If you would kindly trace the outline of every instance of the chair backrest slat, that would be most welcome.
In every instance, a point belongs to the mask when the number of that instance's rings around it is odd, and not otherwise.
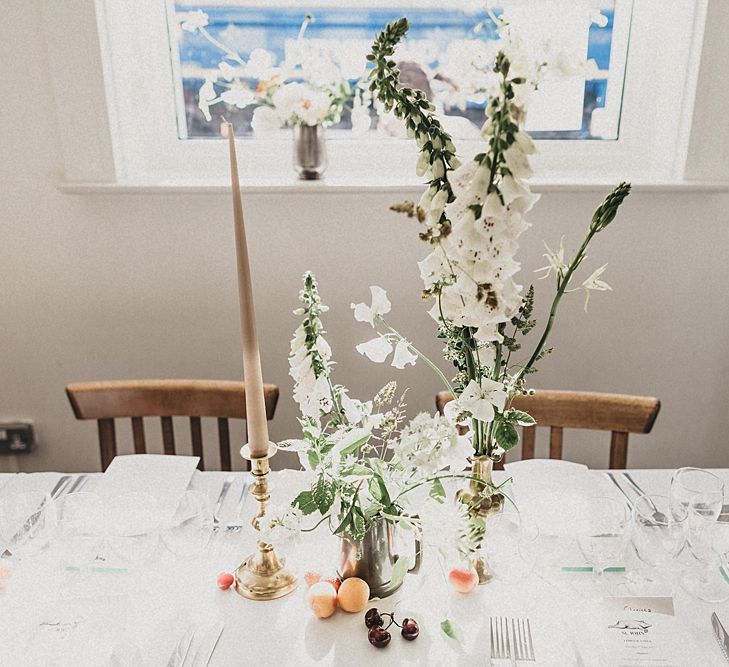
[[[530,427],[523,427],[522,432],[522,459],[533,459],[535,455],[535,446],[536,428],[532,426]]]
[[[190,418],[190,426],[192,449],[193,455],[199,457],[198,469],[202,471],[204,467],[203,444],[202,437],[201,417],[194,416]]]
[[[143,419],[142,417],[131,417],[134,447],[135,454],[142,454],[146,453],[146,444]]]
[[[623,469],[627,467],[628,433],[650,433],[660,409],[660,401],[652,397],[600,393],[547,390],[539,390],[533,395],[519,395],[514,398],[513,407],[527,412],[536,420],[537,426],[550,427],[550,458],[563,458],[563,428],[570,428],[611,431],[610,468]],[[522,445],[522,458],[533,458],[535,454],[535,427],[523,428]],[[437,408],[443,414],[446,403],[452,399],[450,392],[440,392],[436,397]]]
[[[165,454],[175,454],[173,417],[189,416],[193,454],[200,457],[202,469],[203,443],[201,417],[218,418],[221,469],[231,470],[229,419],[246,419],[245,386],[243,382],[199,380],[130,380],[68,384],[66,391],[76,418],[81,420],[94,419],[98,421],[100,450],[103,471],[117,454],[114,418],[131,418],[135,453],[146,453],[143,417],[161,417],[163,448]],[[276,385],[264,384],[264,396],[267,420],[273,418],[279,394]]]
[[[104,471],[116,454],[116,446],[115,425],[113,419],[98,419],[98,430],[102,468]]]
[[[163,453],[167,455],[175,455],[175,444],[173,424],[172,417],[168,416],[163,416],[161,419],[161,428],[163,444]]]
[[[562,459],[563,439],[563,430],[561,427],[553,426],[550,429],[549,456],[552,459]]]
[[[610,460],[610,469],[625,469],[627,465],[628,437],[628,432],[623,432],[613,431],[611,435]]]
[[[229,432],[229,423],[227,419],[223,418],[218,418],[218,431],[220,454],[220,462],[221,470],[231,471],[230,439]]]

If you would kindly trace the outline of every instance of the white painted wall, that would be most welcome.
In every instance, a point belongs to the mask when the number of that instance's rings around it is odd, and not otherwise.
[[[164,377],[241,378],[234,257],[229,199],[223,195],[63,195],[56,190],[63,168],[46,53],[39,31],[38,1],[7,6],[6,35],[0,42],[0,74],[7,99],[0,109],[0,417],[34,418],[39,442],[36,453],[15,461],[0,457],[0,468],[93,470],[99,467],[95,424],[75,422],[62,388],[70,381],[119,378]],[[552,342],[556,350],[533,381],[536,387],[584,389],[658,395],[664,404],[653,434],[633,437],[629,464],[636,467],[729,466],[729,305],[726,293],[726,257],[729,246],[729,195],[673,192],[632,194],[617,222],[594,244],[587,267],[609,262],[606,278],[615,292],[594,294],[586,315],[579,293],[566,300]],[[436,358],[440,349],[421,300],[416,262],[428,249],[417,241],[414,224],[387,211],[393,194],[249,196],[246,209],[266,380],[280,385],[283,395],[272,431],[274,440],[296,435],[296,422],[286,361],[300,274],[309,267],[317,273],[323,298],[333,307],[326,323],[338,363],[336,376],[357,396],[368,397],[392,376],[410,388],[410,410],[431,409],[438,383],[424,366],[403,372],[371,364],[353,350],[371,331],[352,320],[349,303],[367,298],[369,283],[386,287],[394,303],[392,321]],[[541,238],[555,245],[563,233],[574,250],[599,197],[593,194],[549,193],[537,207],[522,256],[524,282],[532,279],[531,269],[542,265]],[[607,439],[579,436],[566,441],[566,456],[598,466],[607,464]],[[549,285],[539,282],[539,310],[543,317]]]

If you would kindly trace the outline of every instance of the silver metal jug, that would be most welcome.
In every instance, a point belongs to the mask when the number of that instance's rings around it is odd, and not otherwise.
[[[392,583],[392,570],[400,555],[394,552],[394,525],[383,520],[374,524],[367,532],[361,542],[355,542],[346,537],[341,538],[338,574],[340,578],[358,577],[366,581],[370,587],[370,597],[386,597],[392,594],[401,586],[403,581]],[[420,568],[422,557],[422,545],[420,533],[416,528],[414,534],[415,549],[414,564],[407,572],[416,574]]]
[[[310,125],[296,124],[293,129],[294,134],[293,155],[294,168],[302,180],[317,180],[324,172],[327,165],[327,156],[324,127],[320,125],[308,126]]]

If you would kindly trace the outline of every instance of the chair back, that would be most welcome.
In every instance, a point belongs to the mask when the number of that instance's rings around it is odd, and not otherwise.
[[[585,392],[548,390],[537,390],[533,396],[517,395],[511,407],[528,412],[536,421],[538,427],[550,427],[549,458],[562,459],[564,428],[603,430],[611,432],[609,463],[610,469],[625,469],[627,465],[628,433],[650,433],[660,409],[660,402],[657,398],[631,395]],[[522,459],[535,458],[535,426],[522,428]],[[436,398],[437,407],[442,415],[446,403],[453,399],[449,392],[439,392]]]
[[[203,446],[201,417],[217,418],[221,470],[231,471],[229,419],[246,419],[245,386],[243,382],[211,380],[125,380],[68,384],[66,391],[74,413],[78,420],[97,419],[102,471],[106,469],[117,453],[115,418],[131,418],[134,453],[146,453],[144,417],[160,417],[164,454],[175,455],[175,441],[172,417],[188,417],[190,428],[193,455],[200,457],[199,469],[204,470]],[[273,418],[279,394],[277,385],[264,384],[264,393],[267,420]]]

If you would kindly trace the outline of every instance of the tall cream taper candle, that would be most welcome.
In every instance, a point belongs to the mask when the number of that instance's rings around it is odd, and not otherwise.
[[[246,409],[250,455],[255,458],[267,456],[269,448],[269,441],[261,366],[256,328],[250,269],[243,215],[235,142],[234,130],[231,123],[226,122],[229,149],[237,263],[238,283],[245,387]]]

